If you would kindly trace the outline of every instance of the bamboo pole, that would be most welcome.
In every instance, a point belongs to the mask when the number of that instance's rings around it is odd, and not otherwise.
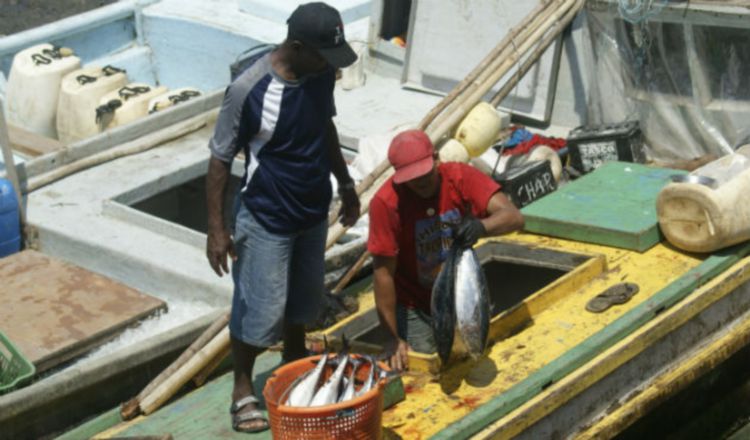
[[[532,10],[532,13],[525,17],[522,25],[515,28],[510,31],[508,36],[506,37],[509,41],[491,62],[484,65],[482,71],[472,83],[467,86],[462,94],[451,102],[448,110],[435,117],[430,125],[437,126],[448,117],[446,116],[454,112],[452,110],[465,101],[471,93],[483,84],[490,78],[492,74],[500,68],[507,58],[518,52],[518,45],[526,41],[533,32],[543,26],[547,20],[558,6],[555,5],[563,0],[551,0],[538,6],[542,11],[536,15]],[[445,133],[436,133],[433,141],[435,142],[442,137]],[[518,27],[522,27],[520,31],[515,31]]]
[[[499,57],[514,40],[514,36],[520,32],[519,29],[523,30],[533,25],[532,21],[546,9],[547,5],[544,0],[540,2],[523,21],[516,26],[510,29],[508,33],[500,43],[493,48],[468,75],[451,90],[422,120],[419,125],[420,129],[425,130],[435,118],[439,114],[461,94],[470,84],[474,83],[493,61],[499,58]]]
[[[137,416],[140,412],[140,402],[181,367],[220,332],[228,324],[230,315],[229,312],[225,312],[204,331],[184,352],[154,379],[135,397],[122,405],[121,410],[121,416],[123,420],[129,420]]]
[[[453,128],[511,68],[531,46],[538,42],[560,17],[566,13],[577,0],[553,0],[539,18],[522,31],[521,35],[517,36],[518,41],[513,44],[512,50],[497,59],[471,87],[467,88],[466,92],[453,102],[447,110],[437,117],[431,126],[430,138],[435,142],[450,132]]]
[[[207,124],[207,116],[202,114],[175,124],[114,148],[82,159],[60,167],[54,170],[36,177],[30,180],[26,192],[29,193],[74,173],[126,156],[140,153],[199,129]]]
[[[361,269],[366,261],[371,255],[368,251],[364,251],[358,259],[342,277],[338,282],[336,286],[332,289],[331,294],[333,295],[337,295],[344,290],[351,280]]]
[[[564,28],[564,27],[558,32],[555,27],[544,37],[537,48],[525,59],[523,63],[518,69],[516,74],[491,98],[490,103],[493,107],[499,106],[501,102],[536,63],[541,57],[549,46],[556,40]],[[578,13],[578,8],[573,7],[569,12],[574,16]],[[561,21],[566,22],[573,21],[566,16]]]
[[[230,355],[231,351],[229,343],[227,346],[222,348],[218,355],[213,359],[202,369],[197,373],[193,379],[193,383],[198,387],[203,385],[211,374],[218,368],[221,363]]]
[[[26,215],[23,203],[21,188],[11,147],[8,125],[5,116],[4,105],[4,101],[0,98],[0,146],[6,171],[6,175],[10,181],[14,189],[16,195],[18,206],[22,230],[26,222]]]
[[[160,406],[177,392],[186,383],[199,372],[225,348],[229,345],[230,336],[228,327],[225,326],[218,334],[174,373],[158,386],[141,401],[140,407],[144,415],[148,415],[157,410]]]
[[[449,115],[435,128],[434,133],[438,138],[448,133],[464,116],[469,110],[481,100],[482,96],[488,92],[494,84],[502,78],[514,64],[518,62],[521,54],[525,53],[534,43],[538,42],[548,29],[552,28],[555,23],[559,22],[555,29],[561,31],[580,9],[583,3],[578,0],[565,0],[564,5],[554,11],[544,24],[533,32],[529,39],[523,42],[519,49],[515,54],[503,61],[501,67],[497,70],[479,87],[470,93],[468,97],[454,109],[446,114]],[[564,16],[569,18],[567,22],[560,21]],[[575,8],[570,7],[577,3]],[[573,14],[567,13],[572,10]]]

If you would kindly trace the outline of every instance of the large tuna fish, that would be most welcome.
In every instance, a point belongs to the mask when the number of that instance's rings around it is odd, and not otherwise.
[[[475,359],[483,354],[486,344],[490,320],[490,311],[489,292],[485,276],[478,258],[472,247],[460,250],[456,265],[455,286],[456,337],[460,340],[466,353]]]
[[[452,355],[459,356],[467,354],[474,358],[481,356],[486,345],[489,327],[490,314],[489,293],[485,277],[476,254],[472,248],[463,248],[452,246],[433,287],[431,302],[432,325],[438,353],[445,366]]]
[[[456,263],[459,250],[457,246],[452,246],[446,258],[433,286],[431,300],[431,307],[432,327],[438,353],[444,365],[446,365],[450,356],[452,350],[455,334],[456,313],[455,306],[455,285]]]

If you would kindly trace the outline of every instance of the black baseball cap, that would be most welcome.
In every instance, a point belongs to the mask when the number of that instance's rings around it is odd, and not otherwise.
[[[339,12],[334,8],[322,2],[315,2],[299,5],[287,20],[289,37],[300,41],[314,48],[333,66],[337,68],[347,67],[356,61],[357,57],[355,53],[345,40],[343,23]]]

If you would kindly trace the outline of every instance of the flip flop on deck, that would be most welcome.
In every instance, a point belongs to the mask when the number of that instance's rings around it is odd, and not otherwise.
[[[242,414],[238,414],[242,409],[248,405],[253,404],[257,405],[259,401],[254,395],[250,395],[232,403],[230,410],[232,417],[232,426],[235,431],[246,433],[255,433],[267,430],[270,426],[268,420],[262,411],[256,409]],[[264,422],[264,424],[254,427],[243,428],[241,425],[246,422],[254,421],[259,420]]]
[[[639,286],[634,283],[620,283],[608,288],[587,302],[585,309],[588,311],[594,313],[601,313],[608,309],[613,305],[619,304],[623,304],[630,300],[639,290]]]

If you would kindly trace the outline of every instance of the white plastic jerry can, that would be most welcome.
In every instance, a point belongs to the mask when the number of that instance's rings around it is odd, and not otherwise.
[[[59,139],[65,143],[74,142],[94,135],[100,132],[99,126],[91,115],[95,113],[102,97],[106,94],[122,87],[127,83],[127,76],[124,70],[109,66],[101,67],[95,66],[82,68],[69,73],[62,79],[57,115],[57,130]]]
[[[101,131],[129,123],[148,114],[148,106],[151,99],[167,92],[167,88],[163,86],[154,87],[141,83],[131,83],[105,95],[101,98],[93,116]]]
[[[662,188],[656,200],[658,220],[661,230],[670,243],[681,249],[692,252],[711,252],[750,239],[750,204],[745,203],[750,185],[750,144],[737,149],[735,153],[722,157],[699,168],[687,175],[674,176],[673,181]]]
[[[157,112],[188,101],[202,95],[198,89],[187,87],[181,88],[175,89],[151,99],[148,105],[148,112],[151,113]]]
[[[9,122],[37,134],[51,138],[57,138],[56,127],[56,117],[60,87],[63,77],[68,73],[80,67],[80,59],[76,57],[71,49],[57,47],[46,43],[31,47],[17,53],[13,60],[7,86],[8,114]]]

